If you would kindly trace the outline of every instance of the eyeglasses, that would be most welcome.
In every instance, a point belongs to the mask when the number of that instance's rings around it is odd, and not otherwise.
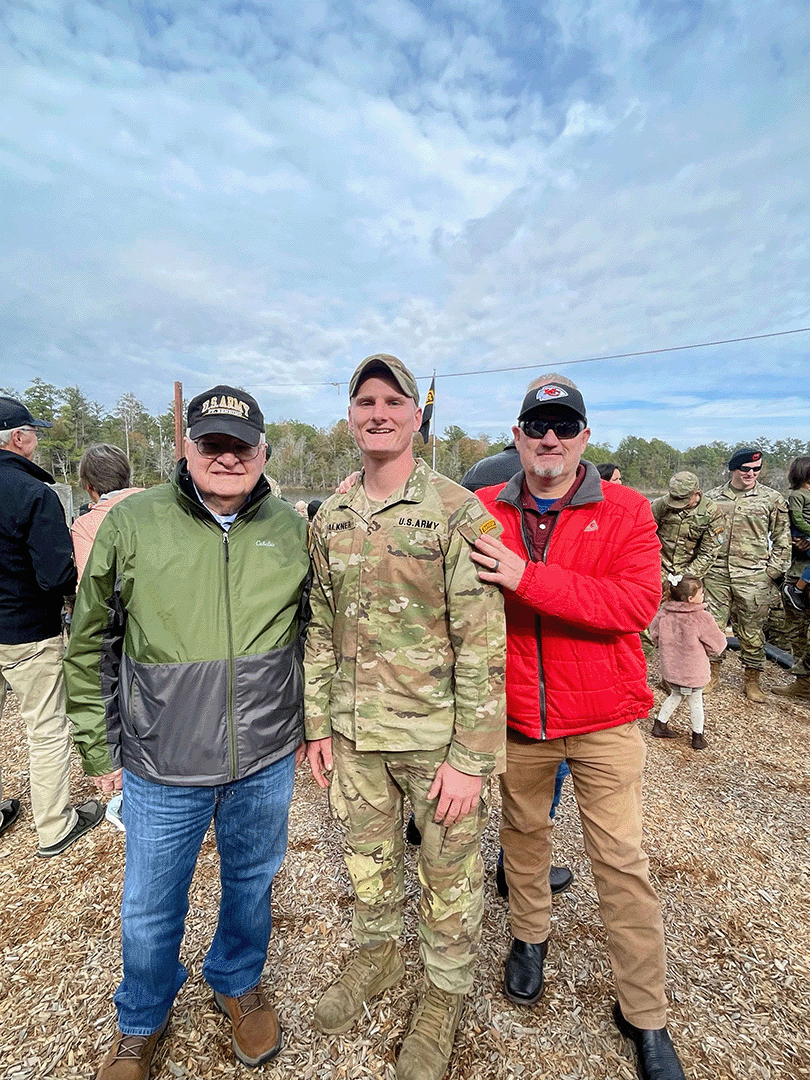
[[[219,438],[203,436],[193,440],[200,456],[207,459],[213,459],[229,453],[234,455],[241,461],[249,461],[257,457],[262,447],[262,442],[255,446],[239,442],[223,443]]]
[[[760,472],[762,467],[761,465],[755,466],[744,465],[739,467],[737,471],[744,473],[753,473],[755,474]]]
[[[560,419],[556,420],[534,419],[529,419],[519,422],[519,426],[529,438],[538,439],[544,437],[551,429],[557,438],[563,440],[570,440],[584,430],[585,425],[584,421],[577,419]]]

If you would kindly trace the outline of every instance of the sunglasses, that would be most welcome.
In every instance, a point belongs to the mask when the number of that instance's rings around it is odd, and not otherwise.
[[[259,454],[262,444],[251,446],[245,443],[223,444],[222,440],[212,437],[202,436],[194,441],[198,452],[202,458],[214,459],[224,454],[231,453],[241,461],[253,460]]]
[[[737,471],[744,473],[753,473],[755,474],[761,471],[762,465],[756,466],[743,465],[739,467]]]
[[[520,429],[530,438],[537,439],[544,437],[551,429],[557,438],[563,440],[568,440],[575,437],[584,430],[585,425],[584,421],[577,419],[558,419],[554,420],[536,419],[529,419],[519,422]]]

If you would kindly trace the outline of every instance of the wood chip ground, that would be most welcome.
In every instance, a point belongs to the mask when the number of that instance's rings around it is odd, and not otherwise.
[[[708,750],[691,751],[685,705],[672,723],[685,733],[677,741],[652,740],[649,719],[641,722],[648,748],[644,799],[646,846],[664,911],[669,958],[670,1030],[690,1080],[810,1080],[810,888],[807,742],[810,735],[810,707],[771,697],[759,708],[743,701],[740,659],[731,656],[724,665],[722,690],[706,702]],[[264,976],[285,1031],[281,1056],[257,1071],[234,1061],[226,1019],[215,1010],[200,971],[216,918],[219,891],[215,843],[210,833],[204,844],[193,885],[181,957],[190,974],[176,1001],[169,1031],[157,1054],[152,1080],[225,1080],[265,1075],[273,1080],[393,1078],[395,1059],[421,979],[415,930],[416,854],[407,853],[408,909],[403,946],[408,972],[402,984],[370,1005],[367,1017],[349,1034],[331,1039],[311,1028],[313,1004],[351,953],[351,897],[336,830],[326,817],[325,798],[302,767],[291,810],[289,852],[274,887],[274,931]],[[20,821],[0,839],[0,1076],[5,1080],[89,1080],[114,1029],[113,993],[120,977],[120,902],[126,838],[106,822],[57,859],[38,860],[28,795],[26,737],[12,696],[3,715],[0,749],[5,795],[23,798]],[[611,1025],[613,989],[597,902],[569,780],[554,833],[554,861],[572,866],[577,878],[571,890],[555,899],[545,997],[529,1009],[509,1004],[501,992],[503,962],[510,942],[506,906],[494,889],[499,799],[484,839],[486,908],[476,986],[465,1009],[448,1078],[452,1080],[633,1080],[635,1070],[630,1049]],[[76,763],[71,780],[75,803],[94,794]],[[763,686],[786,685],[790,676],[769,664]]]

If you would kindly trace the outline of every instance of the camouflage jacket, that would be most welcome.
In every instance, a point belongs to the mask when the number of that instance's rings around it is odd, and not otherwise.
[[[690,508],[676,508],[669,505],[667,495],[653,501],[651,507],[657,526],[657,531],[661,547],[662,579],[668,573],[690,573],[702,579],[714,562],[723,541],[723,517],[717,505],[703,494],[697,506]]]
[[[713,568],[714,572],[726,572],[748,577],[764,571],[772,580],[777,578],[790,566],[791,548],[787,505],[783,496],[776,490],[759,483],[749,492],[735,491],[730,482],[707,493],[708,497],[716,502],[723,517],[724,534],[723,542]]]
[[[312,614],[305,656],[306,685],[305,696],[306,735],[309,740],[328,737],[334,730],[354,741],[360,751],[411,751],[449,747],[447,762],[470,775],[483,775],[503,768],[505,736],[505,631],[501,591],[479,581],[469,551],[478,534],[501,529],[475,497],[419,460],[405,485],[381,504],[371,504],[361,481],[346,495],[334,495],[323,504],[311,526],[310,548],[314,577],[311,595]]]

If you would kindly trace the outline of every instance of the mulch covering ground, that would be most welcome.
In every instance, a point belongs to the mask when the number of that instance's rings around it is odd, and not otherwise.
[[[669,956],[670,1030],[690,1080],[810,1079],[810,894],[807,741],[810,730],[810,707],[773,698],[759,708],[743,701],[740,661],[732,656],[724,665],[722,691],[706,701],[708,750],[691,751],[685,705],[672,723],[685,733],[677,742],[649,738],[650,721],[641,721],[649,749],[645,783],[646,846],[664,910]],[[274,931],[264,977],[285,1029],[284,1049],[275,1061],[254,1072],[233,1058],[227,1022],[214,1008],[200,969],[215,922],[218,899],[217,854],[211,833],[204,843],[192,889],[182,957],[191,974],[175,1003],[169,1031],[156,1056],[152,1079],[269,1077],[278,1080],[393,1078],[395,1058],[421,978],[415,931],[416,854],[407,853],[409,909],[403,946],[408,971],[403,983],[374,1002],[355,1030],[335,1039],[318,1035],[311,1027],[313,1004],[351,952],[351,898],[336,830],[327,818],[324,797],[303,767],[299,772],[291,811],[289,853],[274,886]],[[92,1076],[115,1028],[112,995],[121,975],[119,917],[125,838],[106,822],[57,859],[38,860],[27,788],[27,745],[13,696],[3,714],[0,752],[6,797],[21,796],[24,812],[0,841],[0,1076],[5,1080],[85,1080]],[[513,1007],[501,993],[503,961],[510,942],[506,906],[494,892],[498,801],[485,837],[486,911],[476,987],[465,1010],[448,1079],[551,1078],[555,1080],[631,1080],[636,1075],[630,1049],[611,1025],[612,982],[600,916],[569,780],[554,833],[555,862],[571,865],[577,876],[572,890],[555,899],[545,995],[533,1008]],[[93,787],[74,766],[73,801],[92,796]],[[785,685],[790,677],[769,664],[764,686]]]

